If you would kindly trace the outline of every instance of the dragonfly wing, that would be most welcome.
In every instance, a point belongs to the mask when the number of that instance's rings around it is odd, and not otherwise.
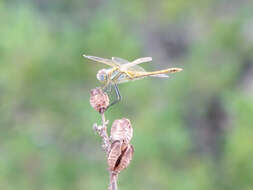
[[[112,60],[116,63],[120,65],[122,65],[120,66],[124,68],[122,69],[126,69],[132,71],[145,72],[145,69],[140,66],[136,65],[136,63],[133,64],[131,63],[127,60],[117,57],[112,57]],[[141,61],[144,61],[143,58],[139,58],[143,60]]]
[[[128,71],[137,72],[146,72],[146,70],[142,67],[138,65],[134,65],[136,66],[133,66],[127,69]]]
[[[120,65],[129,63],[129,61],[122,58],[116,57],[112,57],[112,59],[115,63]]]
[[[109,59],[97,57],[95,56],[83,55],[84,57],[94,61],[102,63],[112,67],[118,66],[118,65],[114,63],[115,62]]]
[[[138,64],[146,62],[148,62],[152,61],[152,57],[142,57],[144,58],[139,58],[133,61],[132,63]]]
[[[145,72],[145,69],[140,66],[136,65],[131,66],[130,64],[131,67],[130,67],[127,65],[131,63],[127,60],[117,57],[112,57],[112,60],[116,63],[122,65],[120,66],[124,68],[122,69],[128,69],[126,70],[141,72]],[[128,67],[125,67],[126,66]]]
[[[155,75],[150,75],[153,77],[164,78],[168,78],[170,77],[166,74],[157,74]]]
[[[140,64],[141,63],[148,62],[152,61],[152,57],[142,57],[144,58],[139,58],[135,60],[132,62],[127,63],[122,66],[126,69],[127,69],[136,65]]]

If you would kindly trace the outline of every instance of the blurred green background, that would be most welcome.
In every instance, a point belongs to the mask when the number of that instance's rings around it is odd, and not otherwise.
[[[131,120],[134,130],[132,143],[135,148],[134,157],[129,167],[119,175],[119,189],[124,190],[136,189],[143,190],[163,189],[184,190],[253,190],[253,27],[253,0],[162,0],[154,1],[148,0],[130,1],[116,0],[0,0],[0,189],[11,190],[65,190],[74,189],[79,190],[88,189],[97,190],[106,189],[109,181],[105,156],[100,145],[101,140],[92,129],[93,122],[101,122],[99,114],[89,106],[89,91],[100,84],[96,79],[96,72],[104,66],[82,58],[82,53],[108,58],[116,56],[131,60],[144,56],[153,56],[153,63],[142,64],[148,71],[170,67],[183,67],[184,71],[171,76],[169,80],[150,78],[120,85],[123,100],[107,112],[106,116],[110,121],[110,125],[116,119],[126,117]]]

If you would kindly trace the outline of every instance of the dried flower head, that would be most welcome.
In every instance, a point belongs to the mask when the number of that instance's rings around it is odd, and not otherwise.
[[[118,164],[116,164],[122,152],[121,149],[121,142],[119,141],[114,141],[111,146],[111,148],[108,156],[107,161],[109,168],[110,171],[113,171],[115,167]]]
[[[90,103],[92,107],[100,113],[102,113],[106,110],[109,105],[109,99],[108,95],[104,92],[103,91],[101,88],[94,88],[96,89],[92,89],[90,93]]]
[[[109,170],[115,172],[115,173],[119,173],[126,168],[127,168],[130,163],[131,159],[132,161],[133,153],[134,151],[133,146],[128,144],[124,150],[122,152],[121,145],[120,141],[115,141],[112,145],[111,150],[108,156],[108,162]]]
[[[122,153],[120,157],[118,162],[119,164],[115,166],[114,171],[114,172],[119,173],[126,168],[127,168],[131,161],[133,156],[134,150],[133,146],[132,145],[128,145],[127,147]]]
[[[126,144],[130,144],[129,143],[133,135],[133,128],[132,128],[130,120],[123,118],[124,119],[115,120],[112,125],[111,130],[111,137],[110,137],[112,141],[113,142],[117,140],[122,142]]]

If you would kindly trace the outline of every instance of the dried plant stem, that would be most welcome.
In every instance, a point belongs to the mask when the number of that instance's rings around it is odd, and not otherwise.
[[[110,172],[110,182],[108,190],[117,190],[117,182],[118,174],[113,172]]]
[[[102,126],[98,126],[96,122],[93,126],[93,128],[102,138],[102,147],[104,151],[105,151],[107,155],[109,154],[110,146],[110,140],[108,136],[107,129],[107,125],[109,121],[108,120],[106,121],[104,113],[101,114],[102,118]]]
[[[102,118],[102,126],[103,134],[102,139],[103,137],[103,145],[102,145],[107,155],[109,154],[110,146],[110,140],[107,133],[107,125],[109,121],[107,120],[106,122],[105,115],[104,113],[101,114]]]
[[[101,125],[97,125],[97,123],[96,122],[93,126],[93,128],[102,138],[102,147],[105,152],[106,152],[107,156],[108,156],[110,150],[111,142],[110,144],[110,139],[107,132],[107,125],[109,121],[106,121],[104,112],[101,114],[102,120],[102,127]],[[118,174],[114,172],[110,171],[109,170],[110,177],[110,181],[109,185],[108,190],[117,190],[117,180]]]
[[[117,190],[117,184],[118,174],[123,170],[128,167],[129,164],[132,159],[133,154],[134,150],[132,144],[131,146],[130,141],[133,135],[133,129],[130,121],[126,118],[119,119],[114,121],[110,133],[110,138],[108,135],[107,130],[107,126],[110,121],[106,120],[104,112],[105,112],[109,105],[109,98],[107,94],[100,88],[96,88],[91,91],[90,103],[93,108],[101,114],[102,121],[102,125],[97,125],[97,123],[93,124],[93,129],[99,134],[102,139],[102,148],[105,152],[107,157],[108,171],[109,171],[110,181],[109,185],[108,190]]]
[[[101,113],[102,121],[102,127],[101,125],[97,125],[97,123],[96,122],[93,126],[93,128],[102,138],[102,147],[105,152],[106,152],[107,156],[108,156],[111,144],[110,141],[110,139],[107,132],[107,125],[109,121],[106,121],[104,113]],[[114,172],[110,171],[109,170],[110,180],[109,186],[108,190],[117,190],[117,180],[118,174]]]

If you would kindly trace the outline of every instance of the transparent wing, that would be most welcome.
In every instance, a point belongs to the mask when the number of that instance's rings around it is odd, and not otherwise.
[[[157,74],[155,75],[151,75],[152,77],[163,78],[168,78],[170,77],[166,74]]]
[[[143,67],[136,65],[133,66],[127,69],[128,71],[137,72],[146,72],[146,71]]]
[[[117,57],[112,57],[112,60],[117,64],[121,65],[121,67],[124,67],[122,68],[135,72],[133,71],[140,72],[145,72],[145,69],[140,66],[136,65],[131,66],[130,64],[131,67],[130,67],[127,65],[131,63],[127,60]]]
[[[136,65],[144,62],[148,62],[152,60],[152,58],[151,57],[147,57],[139,58],[133,61],[134,62],[129,62],[129,61],[122,58],[116,57],[112,57],[112,60],[117,64],[121,65],[122,68],[132,71],[143,72],[145,72],[145,69],[140,66]]]
[[[144,58],[139,58],[133,61],[132,63],[136,64],[145,63],[143,62],[148,62],[152,61],[152,57],[142,57]]]
[[[94,61],[102,63],[108,65],[112,67],[118,66],[114,61],[109,59],[97,57],[95,56],[83,55],[84,57]]]
[[[126,69],[127,69],[131,67],[135,66],[141,63],[148,62],[152,61],[152,57],[142,57],[144,58],[139,58],[135,60],[132,62],[127,63],[122,66]]]
[[[116,57],[112,57],[112,59],[115,63],[120,65],[129,63],[129,61],[122,58]]]
[[[138,64],[151,61],[152,59],[151,57],[147,57],[139,58],[133,61],[134,62],[129,62],[129,61],[122,58],[116,57],[112,57],[112,59],[115,63],[116,64],[120,65],[122,69],[126,69],[131,71],[144,72],[145,72],[145,69],[140,66],[136,65]]]

